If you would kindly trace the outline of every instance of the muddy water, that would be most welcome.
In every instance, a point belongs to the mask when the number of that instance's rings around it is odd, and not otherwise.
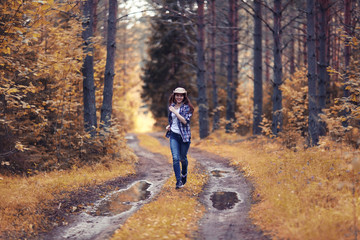
[[[144,181],[138,181],[131,186],[127,189],[116,192],[113,193],[104,199],[100,201],[98,205],[87,213],[94,216],[113,216],[128,211],[133,207],[134,203],[148,199],[152,193],[148,189],[151,185],[151,183]]]
[[[235,204],[239,202],[239,200],[236,193],[234,192],[226,192],[222,191],[220,192],[216,192],[211,195],[210,198],[213,204],[211,205],[215,208],[219,210],[232,209],[235,205]]]
[[[226,174],[230,172],[226,171],[215,169],[217,170],[212,170],[211,173],[214,177],[222,177]]]
[[[79,214],[70,216],[67,220],[68,225],[58,227],[51,232],[38,238],[47,240],[52,239],[71,239],[82,240],[95,239],[100,240],[109,239],[112,235],[125,221],[129,217],[136,211],[149,201],[160,192],[161,188],[165,182],[170,176],[173,167],[168,163],[168,159],[161,155],[152,153],[143,149],[138,145],[138,141],[134,135],[127,136],[128,144],[139,158],[137,166],[137,173],[132,182],[125,186],[119,186],[120,190],[108,193],[107,195],[96,201]]]

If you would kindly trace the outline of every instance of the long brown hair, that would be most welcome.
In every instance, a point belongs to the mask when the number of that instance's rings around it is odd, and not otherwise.
[[[183,103],[189,106],[190,108],[191,113],[195,112],[194,111],[194,108],[192,104],[191,103],[190,99],[188,98],[187,93],[172,93],[169,98],[169,107],[172,103],[176,103],[175,98],[175,94],[180,94],[184,95]]]

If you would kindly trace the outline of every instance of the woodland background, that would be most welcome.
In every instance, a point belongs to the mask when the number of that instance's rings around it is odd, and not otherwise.
[[[113,162],[125,164],[130,154],[126,147],[125,134],[130,131],[150,130],[153,123],[162,129],[167,123],[167,99],[176,86],[185,87],[196,109],[192,123],[194,139],[211,141],[213,133],[224,132],[232,136],[262,139],[279,143],[282,150],[305,154],[308,149],[328,150],[337,144],[350,148],[351,156],[356,155],[360,143],[359,132],[360,111],[359,40],[360,2],[353,0],[308,0],[304,1],[280,0],[179,1],[173,0],[139,2],[135,1],[103,0],[70,1],[62,0],[5,0],[0,3],[0,166],[0,181],[9,176],[31,177],[38,174],[80,168],[97,164],[111,166]],[[345,176],[350,196],[355,197],[359,189],[354,186],[359,180],[353,176]],[[358,157],[342,159],[355,172],[360,164]],[[357,235],[356,221],[350,224],[352,230]]]
[[[200,138],[204,138],[213,130],[222,127],[227,131],[235,131],[241,134],[266,134],[272,136],[279,136],[290,146],[295,146],[297,141],[305,141],[310,147],[319,144],[319,136],[329,136],[336,140],[343,140],[347,132],[358,134],[359,115],[358,40],[359,3],[355,1],[260,1],[231,1],[227,2],[213,1],[174,1],[152,2],[145,8],[137,10],[141,18],[130,17],[126,2],[94,1],[2,1],[1,24],[1,145],[2,170],[21,172],[69,167],[77,162],[91,162],[97,158],[93,153],[107,154],[124,132],[134,126],[136,112],[139,105],[149,108],[158,124],[164,124],[167,113],[166,103],[170,92],[177,86],[185,87],[196,106]],[[142,96],[143,101],[131,94],[138,85],[143,85]],[[358,145],[357,139],[349,138],[352,144]],[[108,6],[115,3],[118,8]]]

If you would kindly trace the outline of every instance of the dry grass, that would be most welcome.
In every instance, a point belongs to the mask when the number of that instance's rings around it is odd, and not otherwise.
[[[134,164],[137,160],[135,155],[128,149],[124,149],[122,156],[125,159],[109,160],[106,166],[100,164],[64,171],[56,171],[48,173],[41,173],[37,175],[29,177],[17,177],[0,176],[0,238],[5,233],[10,234],[15,237],[24,233],[35,234],[45,226],[47,222],[46,216],[39,215],[38,213],[47,208],[49,203],[61,192],[61,197],[66,197],[70,192],[84,186],[92,186],[120,176],[125,176],[134,172]]]
[[[255,188],[254,199],[260,201],[253,206],[250,214],[254,222],[276,239],[355,239],[359,228],[360,204],[358,181],[360,168],[359,152],[356,152],[348,146],[325,143],[324,146],[295,152],[284,148],[280,145],[265,138],[260,138],[255,140],[236,142],[236,136],[215,133],[204,141],[199,142],[198,147],[230,159],[231,163],[244,171],[254,184]]]
[[[189,157],[189,173],[188,182],[185,187],[179,190],[174,190],[175,180],[173,176],[168,179],[161,191],[155,200],[144,206],[127,220],[121,228],[117,230],[112,239],[191,239],[193,232],[197,230],[197,222],[202,216],[205,208],[197,201],[198,195],[201,191],[203,186],[206,181],[206,175],[197,168],[195,159]],[[145,148],[153,152],[159,153],[164,155],[172,162],[169,148],[161,145],[157,140],[147,135],[138,135],[141,145]]]

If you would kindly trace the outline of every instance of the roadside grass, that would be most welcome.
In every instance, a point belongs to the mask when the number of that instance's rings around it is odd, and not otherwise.
[[[204,212],[204,207],[197,199],[207,179],[206,175],[201,171],[194,159],[189,156],[189,170],[188,181],[184,188],[177,190],[175,188],[175,180],[173,175],[167,180],[158,196],[151,202],[145,205],[138,211],[126,220],[122,227],[116,231],[112,238],[113,239],[192,239],[194,234],[197,229],[198,223]],[[172,164],[172,159],[170,149],[160,144],[158,140],[148,135],[143,134],[139,134],[138,137],[141,146],[152,152],[161,154],[167,157]],[[172,167],[168,169],[172,172]]]
[[[98,164],[69,170],[48,172],[49,173],[40,173],[36,175],[28,177],[14,176],[0,176],[0,237],[7,236],[13,239],[17,239],[23,236],[36,236],[37,233],[49,224],[47,217],[42,214],[51,208],[50,203],[59,197],[63,198],[68,197],[71,192],[79,188],[87,186],[92,186],[120,176],[126,176],[135,172],[134,165],[137,159],[134,153],[130,149],[124,148],[121,159],[107,159],[105,164]]]
[[[239,136],[217,132],[204,140],[197,142],[196,146],[202,149],[230,159],[231,163],[243,171],[246,176],[250,178],[255,188],[253,198],[257,203],[253,205],[250,214],[255,224],[268,234],[275,239],[356,239],[360,228],[360,218],[359,177],[360,165],[359,152],[345,145],[327,142],[323,142],[323,146],[306,149],[294,152],[267,138],[260,137],[253,140],[238,139]]]

